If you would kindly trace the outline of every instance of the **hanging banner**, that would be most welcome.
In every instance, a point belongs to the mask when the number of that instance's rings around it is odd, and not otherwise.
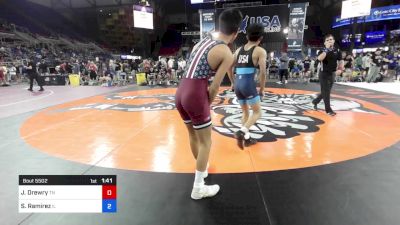
[[[200,38],[202,39],[208,36],[211,32],[215,31],[215,11],[214,9],[211,9],[207,10],[199,10],[200,20]]]
[[[288,51],[300,51],[302,50],[304,31],[305,24],[306,14],[308,3],[291,3],[293,4],[289,4],[289,18],[288,35],[287,40],[288,38]]]
[[[235,44],[240,46],[247,42],[246,35],[246,28],[251,24],[255,23],[259,23],[263,24],[266,34],[262,42],[281,42],[285,41],[285,36],[283,33],[283,28],[287,27],[288,21],[288,16],[289,11],[286,4],[282,4],[278,5],[257,6],[237,8],[242,12],[243,18],[242,23],[240,27],[238,36],[236,39]],[[217,17],[224,10],[222,9],[217,9]]]

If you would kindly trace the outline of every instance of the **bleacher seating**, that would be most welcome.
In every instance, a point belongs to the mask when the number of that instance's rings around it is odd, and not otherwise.
[[[71,22],[55,11],[49,8],[24,0],[13,0],[11,1],[3,1],[0,5],[0,18],[21,27],[26,27],[31,33],[35,33],[39,34],[43,36],[50,36],[54,34],[63,34],[72,38],[78,39],[86,36],[83,32],[79,32],[79,28],[73,25]]]

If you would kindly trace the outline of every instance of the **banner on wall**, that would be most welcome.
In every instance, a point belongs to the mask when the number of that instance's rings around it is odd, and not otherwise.
[[[259,23],[263,24],[266,34],[264,38],[263,42],[281,42],[285,41],[285,35],[283,34],[283,30],[288,24],[288,15],[289,11],[286,4],[279,5],[259,6],[253,7],[249,7],[237,8],[242,12],[243,18],[242,23],[240,27],[238,36],[235,42],[236,45],[242,45],[247,42],[246,35],[246,29],[250,24],[255,23]],[[217,13],[216,17],[218,18],[219,14],[224,10],[222,9],[217,9]],[[218,29],[218,23],[217,26]]]
[[[288,51],[301,51],[302,49],[304,33],[305,22],[306,18],[306,14],[308,3],[294,3],[289,5],[289,21],[287,41],[288,45]]]
[[[200,39],[202,39],[209,35],[210,35],[211,32],[215,31],[215,23],[216,25],[215,16],[215,10],[213,9],[209,9],[211,10],[199,10],[200,20]]]

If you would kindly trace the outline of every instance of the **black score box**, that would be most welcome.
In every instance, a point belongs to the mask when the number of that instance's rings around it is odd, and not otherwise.
[[[22,213],[115,213],[117,210],[117,177],[114,175],[19,175],[19,212]]]

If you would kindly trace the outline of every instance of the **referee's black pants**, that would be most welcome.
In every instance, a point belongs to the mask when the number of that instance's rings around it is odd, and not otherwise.
[[[43,87],[43,85],[41,81],[41,77],[36,73],[31,73],[33,74],[29,74],[30,86],[29,90],[32,90],[33,86],[33,80],[37,80],[36,81],[38,85],[39,87],[40,85],[40,89],[43,89],[42,85]]]
[[[280,69],[279,72],[280,81],[283,83],[284,82],[283,80],[284,76],[287,81],[288,79],[288,72],[289,74],[288,69]]]
[[[321,93],[318,94],[317,98],[313,100],[313,104],[317,104],[323,99],[325,106],[325,111],[328,113],[333,111],[330,105],[330,96],[332,87],[334,82],[335,74],[336,73],[326,72],[320,72],[319,74],[319,78],[321,89]]]

